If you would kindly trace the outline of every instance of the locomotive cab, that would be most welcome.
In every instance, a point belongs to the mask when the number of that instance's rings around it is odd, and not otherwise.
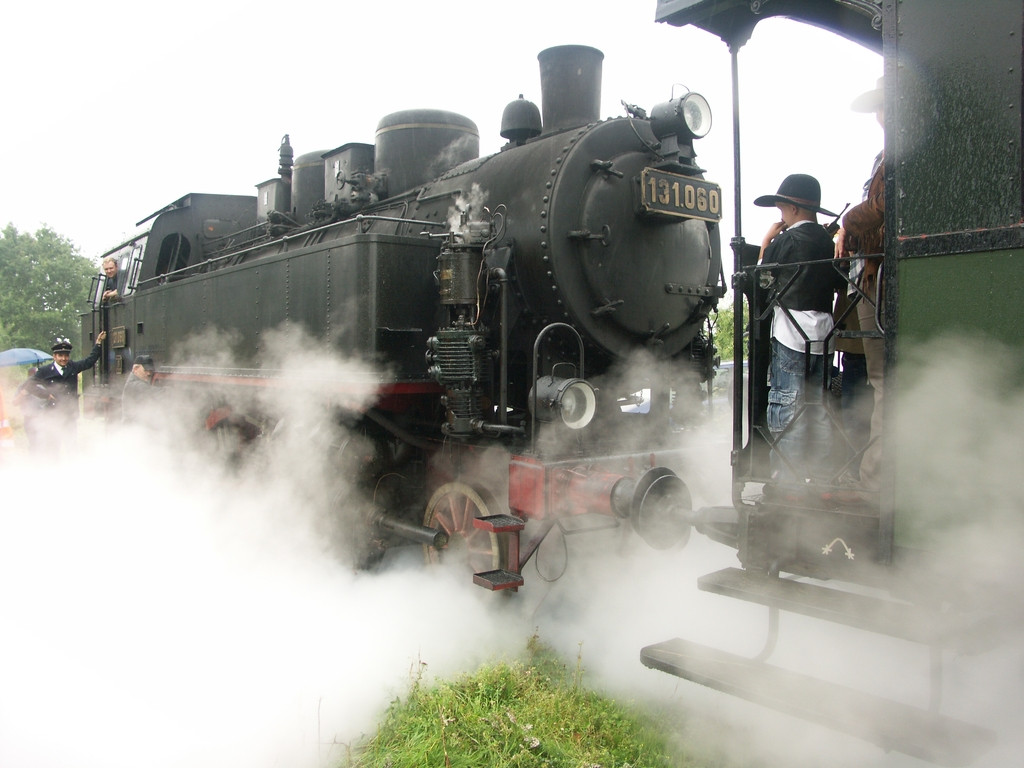
[[[149,242],[143,261],[139,277],[142,289],[160,279],[175,279],[183,276],[186,270],[197,267],[210,258],[213,252],[235,242],[243,242],[242,237],[256,225],[256,196],[198,194],[194,193],[182,197],[143,220],[140,225],[152,220]]]
[[[794,1],[783,5],[697,0],[658,0],[658,19],[674,25],[695,25],[724,39],[735,53],[762,18],[778,14],[830,30],[884,54],[884,234],[881,252],[829,259],[836,272],[870,257],[881,264],[875,290],[846,275],[851,304],[870,308],[878,323],[852,334],[883,345],[882,377],[871,371],[874,409],[870,434],[858,443],[845,431],[840,404],[829,408],[832,371],[828,354],[824,374],[804,384],[819,389],[839,457],[825,473],[788,456],[781,436],[820,404],[808,398],[781,433],[767,427],[771,317],[788,285],[770,265],[757,266],[758,245],[747,244],[739,230],[734,239],[735,369],[749,362],[750,386],[735,377],[732,506],[699,510],[696,529],[734,548],[740,564],[700,577],[699,589],[768,607],[767,635],[762,651],[750,659],[676,638],[640,650],[645,665],[767,705],[941,765],[967,765],[994,746],[997,736],[990,723],[978,724],[943,713],[945,652],[973,657],[1017,637],[1022,626],[1019,554],[1024,538],[1020,509],[992,499],[1007,469],[1001,456],[962,489],[963,454],[951,458],[944,443],[987,445],[999,431],[994,424],[979,435],[975,424],[953,424],[950,411],[970,407],[971,388],[916,358],[937,338],[946,338],[935,358],[948,358],[949,338],[976,337],[984,344],[1006,345],[1020,367],[1019,320],[1011,332],[1004,318],[1019,317],[1020,273],[1016,266],[1024,237],[1020,224],[1021,146],[1020,4],[1011,2],[962,5],[910,0],[895,4]],[[927,655],[927,706],[917,706],[820,680],[766,662],[776,652],[782,610],[921,644]],[[881,482],[847,487],[842,470],[858,468],[868,447],[881,448]],[[942,387],[940,411],[904,394],[928,384]],[[771,462],[788,461],[799,483],[776,486]],[[984,199],[965,206],[956,191],[970,177]],[[1012,147],[995,165],[989,161],[995,147]],[[979,318],[977,297],[986,296],[985,320]],[[734,102],[739,105],[738,72],[733,71]],[[948,87],[970,70],[969,85]],[[983,114],[976,122],[957,119],[961,114]],[[736,126],[735,168],[741,168]],[[966,44],[950,49],[954,37]]]

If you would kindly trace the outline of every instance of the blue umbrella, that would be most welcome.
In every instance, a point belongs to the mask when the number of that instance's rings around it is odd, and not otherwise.
[[[23,365],[38,364],[52,359],[52,355],[46,352],[34,349],[26,348],[13,348],[0,352],[0,367],[5,367]]]

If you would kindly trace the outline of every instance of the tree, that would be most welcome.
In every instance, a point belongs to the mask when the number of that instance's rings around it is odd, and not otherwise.
[[[86,301],[91,278],[98,272],[90,260],[80,255],[76,246],[69,240],[45,226],[32,235],[19,232],[11,223],[0,234],[0,349],[27,347],[47,349],[54,336],[66,336],[74,340],[78,337],[79,315]]]
[[[720,306],[717,311],[717,316],[713,315],[714,329],[714,342],[717,350],[717,354],[722,362],[733,360],[734,342],[733,334],[734,312],[734,307],[731,303],[726,306]]]

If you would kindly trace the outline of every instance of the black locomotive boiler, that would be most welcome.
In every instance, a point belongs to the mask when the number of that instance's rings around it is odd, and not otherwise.
[[[281,143],[279,175],[257,186],[257,197],[189,193],[144,220],[148,230],[111,251],[127,277],[123,300],[108,307],[95,300],[83,328],[83,342],[106,328],[109,347],[89,391],[96,403],[113,400],[136,355],[154,356],[160,384],[208,393],[205,423],[209,429],[239,429],[246,393],[298,386],[295,379],[268,359],[267,333],[282,327],[301,329],[319,348],[360,364],[317,386],[324,420],[360,435],[360,479],[376,500],[361,517],[366,543],[421,543],[436,557],[463,543],[479,584],[494,589],[520,586],[522,568],[553,524],[570,516],[596,513],[631,522],[653,544],[677,542],[688,533],[689,495],[684,481],[670,468],[673,426],[688,392],[711,371],[713,352],[707,317],[725,291],[718,234],[722,193],[698,168],[693,143],[710,129],[711,111],[702,96],[688,92],[646,111],[627,105],[625,117],[599,120],[602,53],[586,46],[563,46],[540,53],[542,111],[522,97],[506,106],[500,134],[509,141],[498,153],[480,158],[478,129],[470,119],[446,111],[421,109],[394,113],[379,121],[374,145],[352,143],[295,157],[287,135]],[[231,341],[231,365],[199,365],[189,357],[190,342],[213,330]],[[368,407],[348,397],[370,386],[373,397]],[[623,442],[629,425],[642,425],[642,440]]]

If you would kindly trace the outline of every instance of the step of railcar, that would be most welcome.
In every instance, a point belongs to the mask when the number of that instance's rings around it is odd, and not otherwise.
[[[698,587],[702,590],[846,625],[921,643],[939,645],[967,652],[978,652],[984,645],[985,625],[979,620],[954,613],[942,614],[913,604],[853,593],[799,581],[756,574],[737,568],[727,568],[698,578]]]
[[[487,571],[474,574],[473,579],[474,583],[490,590],[495,591],[512,588],[518,588],[524,584],[524,577],[520,574],[501,569]]]
[[[504,514],[499,514],[473,518],[473,524],[476,528],[492,532],[511,532],[524,530],[525,522],[523,519],[510,515]]]
[[[644,665],[852,735],[877,744],[885,749],[896,750],[941,765],[966,766],[995,743],[996,736],[993,731],[936,713],[779,668],[677,638],[642,648],[641,661]]]

